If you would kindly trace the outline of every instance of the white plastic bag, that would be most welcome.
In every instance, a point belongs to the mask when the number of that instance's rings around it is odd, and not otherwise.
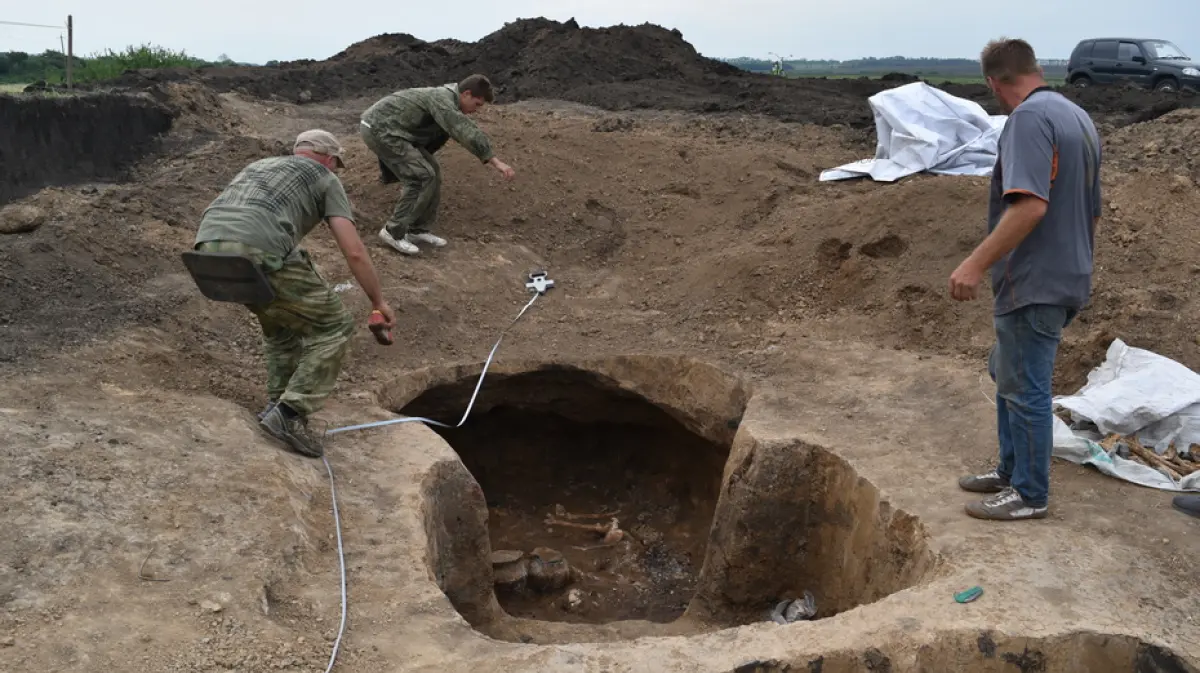
[[[877,147],[875,158],[858,161],[821,172],[819,181],[829,181],[865,177],[882,182],[891,182],[922,171],[948,175],[991,175],[998,153],[998,139],[1008,117],[990,115],[976,102],[956,97],[923,83],[918,82],[883,91],[867,99],[875,116]]]
[[[1105,361],[1088,375],[1088,383],[1073,395],[1056,398],[1055,405],[1069,411],[1073,420],[1092,422],[1102,436],[1115,433],[1127,436],[1136,436],[1141,443],[1161,454],[1174,442],[1177,451],[1185,453],[1190,445],[1200,443],[1200,376],[1180,363],[1147,350],[1130,347],[1117,338],[1109,347]],[[1091,464],[1105,474],[1150,487],[1174,491],[1200,491],[1200,471],[1177,482],[1163,472],[1106,452],[1094,440],[1073,431],[1056,416],[1054,423],[1054,455],[1079,464]]]

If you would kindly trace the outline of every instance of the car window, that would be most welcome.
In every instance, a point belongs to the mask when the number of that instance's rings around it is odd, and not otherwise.
[[[1098,59],[1117,60],[1118,54],[1118,43],[1115,41],[1097,41],[1095,44],[1092,57]]]
[[[1187,60],[1188,57],[1173,43],[1164,41],[1148,41],[1144,43],[1145,48],[1151,53],[1153,59],[1162,59]]]
[[[1129,42],[1122,42],[1119,44],[1118,61],[1125,63],[1132,62],[1135,56],[1142,56],[1141,51],[1137,44]]]
[[[1073,56],[1076,58],[1087,58],[1091,56],[1094,43],[1095,42],[1087,41],[1079,44],[1077,47]]]

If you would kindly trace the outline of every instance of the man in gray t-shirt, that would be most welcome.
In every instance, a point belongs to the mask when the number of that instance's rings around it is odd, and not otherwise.
[[[1100,138],[1086,112],[1046,85],[1032,48],[1021,39],[991,42],[981,56],[982,69],[995,96],[1009,114],[999,142],[999,155],[993,174],[989,199],[987,239],[950,275],[950,293],[955,300],[975,299],[985,270],[991,269],[996,340],[989,359],[989,372],[995,382],[1000,461],[995,471],[960,479],[963,490],[996,495],[967,506],[967,513],[975,518],[1005,520],[1046,517],[1053,435],[1051,381],[1061,332],[1090,298],[1093,264],[1093,237],[1100,210]]]

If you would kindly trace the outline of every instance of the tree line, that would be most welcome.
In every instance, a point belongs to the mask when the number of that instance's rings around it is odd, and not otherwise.
[[[222,65],[234,65],[233,61],[223,54],[217,61],[208,61],[191,56],[182,51],[175,51],[164,47],[146,44],[141,46],[131,46],[116,52],[111,50],[83,57],[75,55],[72,66],[73,78],[79,82],[102,81],[117,78],[127,70],[179,67],[195,68]],[[0,52],[0,83],[28,83],[42,81],[52,84],[65,82],[67,58],[63,51],[47,50],[40,54],[34,54],[16,51]]]

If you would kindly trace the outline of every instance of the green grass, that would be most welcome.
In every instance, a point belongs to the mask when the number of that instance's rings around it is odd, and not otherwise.
[[[24,83],[0,83],[0,94],[7,93],[20,93],[28,85]]]
[[[73,78],[76,83],[84,84],[108,81],[118,78],[128,70],[174,68],[197,68],[213,64],[178,51],[159,46],[147,44],[140,46],[131,46],[119,51],[107,50],[87,56],[76,56],[73,66]],[[66,56],[60,52],[48,51],[43,54],[33,55],[15,52],[0,52],[0,64],[6,73],[0,80],[0,91],[11,92],[14,87],[28,82],[43,81],[54,86],[65,83]]]
[[[195,68],[207,64],[203,60],[191,57],[182,51],[175,51],[161,46],[143,45],[138,47],[131,46],[120,52],[107,51],[102,54],[95,54],[86,58],[74,72],[75,79],[80,82],[92,82],[116,79],[127,70],[181,67]]]

